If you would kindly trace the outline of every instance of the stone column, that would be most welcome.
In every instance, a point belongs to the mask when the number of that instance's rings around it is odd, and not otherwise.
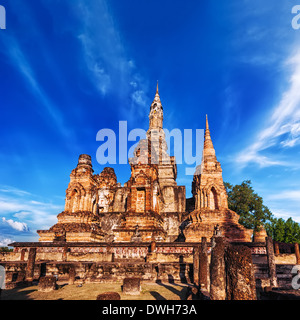
[[[220,236],[212,237],[212,250],[211,254],[210,273],[210,300],[225,300],[226,296],[226,286],[225,263],[224,257],[225,249],[225,241],[224,237]]]
[[[199,258],[200,250],[199,246],[195,246],[193,252],[193,277],[194,283],[197,287],[198,286],[200,285],[199,280]]]
[[[207,239],[206,237],[202,237],[202,241],[201,243],[199,259],[200,261],[199,273],[199,277],[200,289],[208,290],[208,273],[209,275],[208,268],[208,260],[207,243]]]
[[[24,261],[25,257],[25,252],[26,254],[27,249],[22,249],[21,252],[21,256],[20,260],[23,261]]]
[[[106,255],[106,259],[104,259],[108,262],[115,262],[115,254],[112,247],[108,246],[107,245]]]
[[[270,237],[266,237],[266,241],[267,257],[269,270],[270,284],[271,287],[277,287],[277,279],[276,270],[275,257],[273,243],[273,239]]]
[[[146,262],[151,262],[156,261],[157,257],[157,252],[156,254],[157,249],[156,245],[157,245],[155,241],[152,241],[150,245],[150,251],[147,255],[146,258]]]
[[[226,275],[227,286],[226,293],[226,300],[256,300],[256,286],[254,274],[252,258],[251,249],[245,246],[239,245],[237,246],[231,245],[226,248],[225,253]]]
[[[300,265],[300,257],[299,244],[297,243],[295,243],[295,248],[296,262],[297,265]]]
[[[152,240],[150,248],[150,252],[152,253],[156,251],[156,243],[157,242],[153,241]]]
[[[33,281],[34,271],[36,255],[36,248],[30,248],[28,256],[28,260],[26,270],[26,275],[25,279],[30,282]]]
[[[65,246],[63,249],[62,257],[62,261],[67,261],[67,259],[68,247]]]
[[[75,265],[71,265],[69,268],[69,279],[68,284],[70,285],[74,284],[75,280],[76,273],[75,269]]]

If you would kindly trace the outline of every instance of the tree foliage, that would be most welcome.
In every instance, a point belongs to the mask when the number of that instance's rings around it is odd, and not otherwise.
[[[285,221],[281,218],[278,219],[274,219],[274,223],[268,226],[268,233],[275,241],[287,243],[300,243],[300,224],[294,221],[290,218]]]
[[[272,237],[275,241],[287,243],[300,243],[300,225],[291,218],[285,220],[281,218],[278,219],[274,217],[268,207],[263,204],[263,200],[252,188],[250,179],[242,182],[242,184],[233,186],[229,183],[225,183],[225,187],[228,195],[228,207],[240,215],[239,223],[249,229],[258,230],[262,226],[267,230],[268,235]]]
[[[234,186],[228,183],[225,183],[225,187],[228,195],[228,203],[229,209],[234,211],[240,215],[239,223],[240,223],[247,228],[252,229],[258,229],[262,225],[272,220],[272,213],[263,203],[263,199],[255,193],[251,185],[251,181],[247,180],[243,181],[241,185],[236,185]]]
[[[9,249],[8,247],[0,247],[0,252],[13,252],[13,249]]]

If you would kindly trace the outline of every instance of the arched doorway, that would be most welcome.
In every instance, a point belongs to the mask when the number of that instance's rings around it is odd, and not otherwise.
[[[212,211],[213,210],[219,209],[218,201],[218,197],[216,189],[213,187],[212,187],[209,194],[209,207]]]
[[[71,194],[72,203],[71,208],[72,208],[71,211],[74,212],[78,211],[79,209],[79,203],[80,197],[79,193],[77,189],[74,189]]]

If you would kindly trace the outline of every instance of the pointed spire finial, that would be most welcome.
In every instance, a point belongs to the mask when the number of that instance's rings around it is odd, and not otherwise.
[[[206,113],[206,130],[209,130],[208,115]]]
[[[205,135],[206,139],[211,139],[210,135],[209,124],[208,120],[208,116],[206,113],[206,126]]]
[[[160,100],[159,89],[158,83],[158,79],[157,81],[157,85],[156,92],[154,100],[156,102],[160,102],[161,104]]]
[[[207,114],[206,117],[206,128],[205,132],[204,147],[204,151],[205,155],[211,154],[209,155],[215,155],[215,152],[211,138],[209,127],[208,118]]]

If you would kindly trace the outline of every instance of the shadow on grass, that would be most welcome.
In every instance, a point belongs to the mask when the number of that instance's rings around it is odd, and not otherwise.
[[[37,291],[37,289],[27,288],[29,289],[27,289],[23,287],[19,287],[17,288],[2,290],[2,292],[0,300],[33,300],[30,296],[31,293]]]
[[[165,298],[159,293],[155,291],[150,291],[150,294],[157,300],[168,300]]]
[[[185,300],[186,298],[188,287],[187,285],[184,285],[177,283],[174,282],[172,278],[171,280],[169,277],[169,283],[172,285],[169,285],[160,281],[157,282],[157,284],[167,289],[180,298],[180,300]],[[177,289],[176,286],[181,288],[180,289],[180,290]]]

